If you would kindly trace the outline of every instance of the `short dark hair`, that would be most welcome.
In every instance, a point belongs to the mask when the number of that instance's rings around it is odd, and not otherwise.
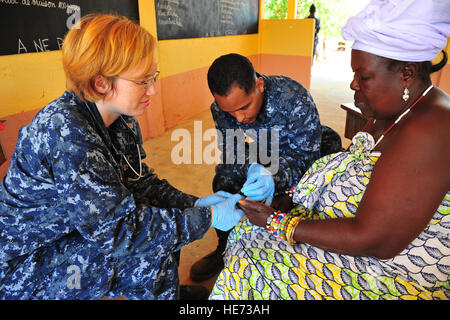
[[[223,55],[215,60],[209,68],[207,76],[209,88],[212,94],[216,94],[222,96],[226,96],[234,84],[236,83],[238,87],[245,91],[248,95],[255,83],[255,71],[253,65],[247,57],[233,53],[231,54]]]

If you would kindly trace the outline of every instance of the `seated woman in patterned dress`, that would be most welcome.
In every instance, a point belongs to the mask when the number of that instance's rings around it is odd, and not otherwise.
[[[209,299],[449,299],[450,257],[450,149],[450,99],[447,93],[431,85],[430,74],[445,65],[447,58],[445,52],[442,62],[434,66],[430,63],[445,46],[450,32],[449,1],[428,1],[371,1],[363,11],[349,20],[343,30],[344,38],[354,41],[351,57],[351,66],[355,74],[350,86],[355,92],[355,105],[370,119],[364,131],[355,136],[349,152],[340,152],[318,159],[305,174],[298,185],[272,202],[272,207],[246,200],[240,200],[240,205],[247,214],[230,234],[225,259],[225,267],[219,276]],[[402,39],[406,33],[411,33],[406,44]]]

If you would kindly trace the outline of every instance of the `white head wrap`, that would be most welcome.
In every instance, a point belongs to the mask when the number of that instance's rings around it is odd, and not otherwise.
[[[342,33],[345,40],[354,40],[352,48],[380,56],[402,61],[415,62],[432,61],[447,44],[447,39],[450,35],[450,0],[373,0],[358,14],[350,18],[342,29]]]

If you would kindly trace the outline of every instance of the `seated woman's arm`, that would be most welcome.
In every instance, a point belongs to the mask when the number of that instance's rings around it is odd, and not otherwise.
[[[414,119],[399,124],[397,130],[393,130],[383,146],[383,154],[377,162],[373,171],[370,182],[360,203],[354,218],[346,218],[322,220],[308,220],[300,222],[294,234],[294,241],[303,242],[334,252],[358,256],[374,256],[381,259],[392,258],[403,250],[424,230],[441,203],[450,186],[450,148],[450,134],[447,126],[450,121],[449,111],[442,107],[431,112],[424,107],[425,111],[414,113]],[[265,227],[265,219],[272,209],[262,208],[260,204],[250,204],[254,209],[249,209],[248,203],[241,203],[241,207],[248,208],[246,212],[252,222]],[[256,210],[265,214],[256,214]]]

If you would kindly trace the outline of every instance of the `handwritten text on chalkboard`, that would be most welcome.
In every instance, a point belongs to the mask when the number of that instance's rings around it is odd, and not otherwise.
[[[159,40],[222,36],[229,35],[258,33],[259,0],[155,0],[155,6],[157,22],[157,32]]]
[[[0,55],[50,51],[61,49],[64,36],[68,30],[74,27],[83,15],[92,12],[97,12],[118,13],[129,17],[138,22],[139,17],[137,0],[79,0],[57,1],[35,0],[0,0],[0,29],[6,31],[1,33],[0,40],[2,44],[0,47]]]

